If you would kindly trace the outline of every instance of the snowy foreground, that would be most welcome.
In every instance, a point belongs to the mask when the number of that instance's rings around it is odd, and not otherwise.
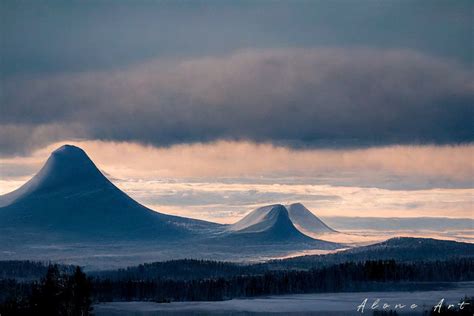
[[[398,310],[399,314],[402,310],[411,315],[421,314],[423,310],[431,309],[443,299],[446,304],[457,304],[463,297],[474,295],[474,282],[461,283],[455,288],[447,290],[419,291],[415,292],[374,292],[340,293],[306,294],[295,295],[273,296],[251,299],[235,299],[227,301],[211,302],[179,302],[162,304],[149,302],[115,302],[99,304],[93,307],[97,316],[122,315],[252,315],[256,314],[261,315],[273,314],[290,315],[373,315],[371,307],[375,300],[380,299],[379,311],[384,304],[390,304],[390,308],[394,308],[396,304],[403,304],[407,307]],[[367,302],[364,312],[357,312],[357,308],[367,297]],[[418,308],[410,309],[411,304],[418,304]]]

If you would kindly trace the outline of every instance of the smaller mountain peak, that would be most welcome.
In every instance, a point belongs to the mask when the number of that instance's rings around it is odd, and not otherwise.
[[[275,204],[270,210],[267,216],[277,216],[281,218],[287,218],[289,221],[289,214],[287,209],[284,205],[280,204]]]
[[[267,205],[256,209],[252,211],[239,221],[236,223],[230,226],[230,230],[236,231],[240,231],[248,228],[253,226],[254,227],[258,226],[260,230],[262,225],[268,225],[278,218],[288,218],[288,213],[286,208],[281,204],[274,204],[270,205]]]
[[[287,208],[284,205],[280,204],[272,204],[255,209],[252,213],[260,217],[265,216],[282,216],[287,217],[289,216]]]
[[[287,206],[291,207],[306,208],[302,203],[298,202],[294,203],[292,203]]]
[[[290,214],[292,213],[296,213],[301,214],[311,213],[312,212],[301,203],[297,202],[298,203],[293,203],[286,206],[287,209]]]
[[[328,226],[320,219],[313,213],[301,203],[294,203],[286,206],[291,220],[295,225],[299,229],[304,233],[309,234],[317,234],[325,232],[337,232]]]
[[[288,213],[287,210],[285,206],[281,204],[275,204],[270,206],[271,210],[277,211],[279,212]]]
[[[269,207],[264,207],[264,213],[265,211],[267,217],[271,216],[284,217],[288,218],[289,216],[288,211],[284,205],[280,204],[276,204],[272,205],[267,206]]]
[[[284,205],[282,204],[272,204],[268,205],[262,206],[254,210],[254,211],[259,212],[267,212],[269,210],[275,209],[279,209],[281,210],[286,209]]]

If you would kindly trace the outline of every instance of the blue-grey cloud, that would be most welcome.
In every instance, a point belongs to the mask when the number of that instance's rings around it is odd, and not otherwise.
[[[148,196],[141,198],[141,202],[152,205],[155,204],[181,206],[191,206],[223,204],[246,206],[258,204],[285,203],[288,201],[311,200],[318,201],[330,201],[339,200],[340,196],[332,195],[304,194],[273,192],[261,192],[257,190],[228,191],[222,192],[209,192],[189,189],[187,190],[181,190],[177,192],[165,192],[152,196]]]
[[[16,77],[3,80],[1,96],[0,139],[2,154],[10,154],[61,139],[74,138],[133,141],[161,146],[177,143],[210,141],[218,139],[244,139],[297,146],[359,146],[408,143],[460,143],[473,141],[472,106],[474,100],[473,75],[462,65],[411,51],[360,49],[317,49],[249,50],[222,57],[212,57],[175,61],[160,59],[120,70],[43,75],[35,78]]]
[[[442,0],[388,1],[361,0],[357,1],[325,1],[321,0],[279,1],[255,1],[241,0],[229,1],[209,0],[187,1],[80,1],[76,0],[62,1],[53,0],[31,1],[3,0],[0,4],[1,54],[0,63],[0,75],[7,76],[16,74],[73,71],[83,71],[87,69],[112,69],[159,56],[202,56],[226,53],[243,48],[273,48],[327,46],[364,46],[382,48],[404,48],[418,50],[431,55],[453,58],[466,64],[472,63],[472,22],[473,2],[468,0],[447,1]]]

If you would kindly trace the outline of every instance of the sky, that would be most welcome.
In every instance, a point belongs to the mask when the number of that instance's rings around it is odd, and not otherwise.
[[[264,204],[302,202],[320,216],[416,217],[420,216],[473,217],[474,139],[473,115],[474,81],[472,69],[473,47],[473,4],[469,1],[348,1],[104,1],[6,1],[0,2],[0,195],[20,186],[39,170],[51,151],[67,142],[82,147],[110,179],[137,200],[158,211],[223,222],[233,222],[251,209]]]

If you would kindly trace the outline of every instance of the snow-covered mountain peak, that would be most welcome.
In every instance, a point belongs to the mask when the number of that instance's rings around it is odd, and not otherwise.
[[[290,219],[297,228],[304,233],[311,235],[323,233],[336,232],[328,226],[320,219],[302,204],[300,203],[294,203],[286,206],[288,211]]]
[[[0,197],[0,207],[8,205],[17,200],[40,194],[52,194],[58,190],[68,190],[72,192],[79,192],[86,188],[89,190],[100,187],[110,187],[111,183],[106,179],[83,150],[78,147],[70,145],[65,145],[52,152],[44,165],[37,174],[20,188],[12,192]]]
[[[73,145],[66,144],[58,148],[51,153],[51,155],[55,156],[64,155],[75,156],[79,156],[87,157],[86,153],[82,149],[78,147]]]
[[[114,238],[131,239],[135,238],[170,239],[194,234],[194,230],[214,228],[220,225],[206,222],[159,213],[146,208],[131,198],[114,185],[103,175],[84,151],[76,146],[66,145],[59,148],[52,153],[40,171],[29,181],[17,190],[0,197],[0,227],[21,227],[30,229],[41,234],[52,231],[62,237],[73,235],[79,239],[98,238]]]
[[[109,185],[109,182],[103,175],[84,151],[78,147],[70,145],[65,145],[52,152],[50,156],[43,167],[38,173],[30,182],[30,189],[51,191],[57,189],[69,187],[84,186],[91,188],[99,186]]]
[[[230,230],[235,231],[240,231],[252,227],[256,225],[262,225],[262,223],[271,224],[271,220],[279,216],[284,216],[288,217],[288,213],[286,209],[283,205],[279,204],[272,204],[274,205],[269,205],[258,208],[254,210],[247,215],[236,223],[230,226]]]

